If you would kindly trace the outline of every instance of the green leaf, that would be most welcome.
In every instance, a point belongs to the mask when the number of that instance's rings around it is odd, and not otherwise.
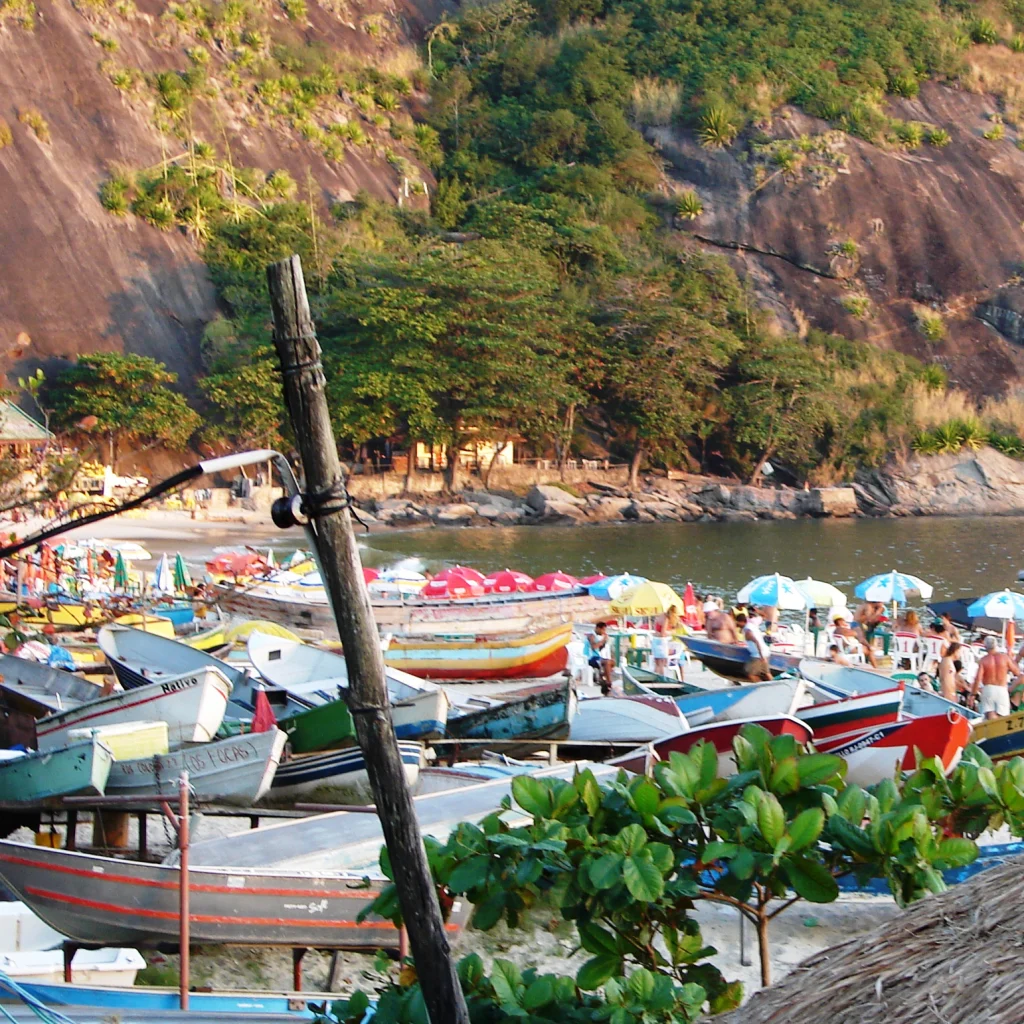
[[[741,1006],[743,993],[742,982],[735,981],[728,984],[709,1001],[710,1015],[716,1015]]]
[[[645,830],[641,825],[633,823],[623,828],[616,837],[623,853],[629,855],[636,854],[646,845],[647,837]]]
[[[637,855],[626,858],[623,864],[623,877],[627,888],[634,898],[643,902],[651,902],[659,898],[664,893],[664,878],[645,849]]]
[[[476,929],[486,931],[493,927],[502,917],[505,909],[506,895],[502,890],[484,902],[475,906],[473,911],[472,922]]]
[[[646,849],[658,869],[663,875],[668,873],[674,865],[674,855],[671,847],[663,843],[654,842],[647,845]]]
[[[622,879],[622,866],[624,858],[621,854],[609,853],[590,862],[588,873],[591,884],[598,890],[610,889]]]
[[[818,785],[827,781],[837,774],[845,774],[846,765],[843,759],[837,756],[819,753],[815,753],[802,756],[797,760],[797,768],[801,785],[806,786]]]
[[[980,852],[976,843],[971,839],[954,837],[942,840],[938,844],[935,865],[943,869],[955,868],[965,866],[976,860]]]
[[[838,897],[839,891],[836,881],[826,867],[819,862],[797,855],[783,861],[783,868],[795,892],[812,903],[831,903]]]
[[[737,844],[720,841],[714,841],[707,844],[701,857],[701,861],[705,864],[709,864],[717,860],[729,858],[735,855],[739,848]]]
[[[504,1006],[520,1006],[518,990],[521,984],[521,971],[510,961],[495,959],[490,976],[491,984],[500,1003]]]
[[[601,790],[590,770],[577,779],[577,787],[588,813],[592,816],[596,814],[601,805],[602,797]]]
[[[770,776],[769,787],[773,792],[783,796],[796,792],[800,787],[801,782],[796,759],[792,757],[788,757],[777,763]]]
[[[706,743],[700,749],[698,788],[702,790],[707,789],[718,776],[718,756],[714,744]]]
[[[648,970],[641,967],[636,970],[629,976],[627,986],[641,1004],[649,1002],[655,990],[655,976]]]
[[[521,775],[513,777],[511,789],[512,795],[516,802],[524,810],[535,817],[549,817],[553,806],[550,785],[547,780],[539,780],[530,775]]]
[[[785,814],[777,798],[771,793],[763,793],[758,804],[757,813],[758,828],[768,844],[774,848],[784,833],[785,827]]]
[[[531,1011],[547,1005],[553,1001],[555,993],[553,982],[551,976],[541,976],[530,984],[523,996],[522,1003],[524,1008]]]
[[[824,811],[819,808],[808,808],[802,812],[793,820],[788,829],[788,833],[792,840],[790,849],[795,852],[808,847],[818,839],[824,826],[825,818]]]
[[[605,954],[619,955],[618,939],[614,935],[590,921],[579,921],[578,928],[582,947],[588,952],[596,954]]]
[[[447,885],[453,892],[464,893],[486,882],[493,861],[491,857],[480,855],[471,857],[455,867],[447,879]]]
[[[750,879],[754,872],[755,866],[755,860],[752,851],[745,849],[739,849],[735,855],[729,862],[729,870],[738,878],[742,880],[746,880]]]
[[[592,958],[582,965],[576,976],[577,986],[585,991],[592,991],[599,988],[612,977],[621,973],[622,961],[617,955],[609,954],[601,954]]]
[[[855,854],[862,857],[873,857],[877,853],[874,843],[868,833],[842,816],[837,815],[828,820],[828,830],[830,837]]]
[[[859,826],[863,820],[867,809],[868,801],[868,795],[861,787],[851,784],[844,789],[837,799],[838,811],[842,816],[855,825]]]
[[[641,816],[653,815],[657,810],[661,799],[661,795],[656,785],[648,779],[644,778],[640,780],[631,787],[631,800],[634,808]]]

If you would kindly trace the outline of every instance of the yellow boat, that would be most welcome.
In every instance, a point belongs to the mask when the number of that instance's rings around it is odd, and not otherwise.
[[[21,624],[29,626],[44,626],[50,624],[56,627],[83,627],[88,625],[106,621],[104,610],[98,605],[75,603],[67,603],[55,601],[51,603],[44,602],[40,608],[28,608],[23,601],[20,606],[16,599],[0,601],[0,614],[7,615],[17,611]]]
[[[176,639],[174,624],[171,620],[154,614],[129,613],[116,618],[114,622],[121,625],[127,626],[170,639]]]
[[[385,664],[425,679],[456,680],[542,678],[565,670],[568,656],[566,646],[571,637],[572,623],[517,637],[496,639],[434,640],[392,640],[384,654]]]
[[[1009,715],[992,719],[975,720],[972,724],[971,742],[976,743],[994,760],[1010,758],[1024,753],[1024,709]]]

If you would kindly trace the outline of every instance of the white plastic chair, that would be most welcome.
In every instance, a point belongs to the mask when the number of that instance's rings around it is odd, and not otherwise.
[[[958,653],[962,666],[961,674],[967,682],[973,684],[975,678],[978,670],[978,655],[973,647],[966,645],[961,645]]]
[[[916,673],[920,670],[921,662],[920,639],[917,634],[905,632],[895,632],[893,640],[893,660],[898,669],[905,660],[908,664],[908,670]]]
[[[568,656],[567,668],[571,678],[582,686],[593,686],[593,669],[588,663],[589,645],[586,641],[574,639],[566,645]]]
[[[934,675],[938,665],[941,660],[944,650],[948,645],[949,641],[940,637],[925,637],[920,640],[924,647],[924,670]]]

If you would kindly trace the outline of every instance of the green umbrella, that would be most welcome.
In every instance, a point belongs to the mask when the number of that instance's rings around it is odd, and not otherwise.
[[[128,586],[128,572],[122,554],[118,551],[114,569],[113,585],[116,590],[127,590]]]
[[[193,586],[192,581],[189,571],[181,554],[177,553],[175,559],[173,571],[173,576],[175,589],[179,591],[183,591],[187,588]]]

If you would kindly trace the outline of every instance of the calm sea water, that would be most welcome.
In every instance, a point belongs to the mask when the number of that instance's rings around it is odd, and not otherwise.
[[[805,520],[726,524],[663,524],[413,531],[371,535],[360,540],[364,563],[378,568],[403,560],[432,571],[457,562],[485,571],[508,567],[534,574],[557,569],[576,575],[630,571],[682,588],[690,580],[698,590],[732,593],[757,575],[776,571],[794,578],[812,577],[834,583],[852,596],[853,586],[872,574],[894,568],[913,573],[934,584],[936,599],[978,595],[1002,588],[1016,588],[1017,569],[1024,568],[1024,518],[980,517],[959,519],[914,518],[904,519]]]

